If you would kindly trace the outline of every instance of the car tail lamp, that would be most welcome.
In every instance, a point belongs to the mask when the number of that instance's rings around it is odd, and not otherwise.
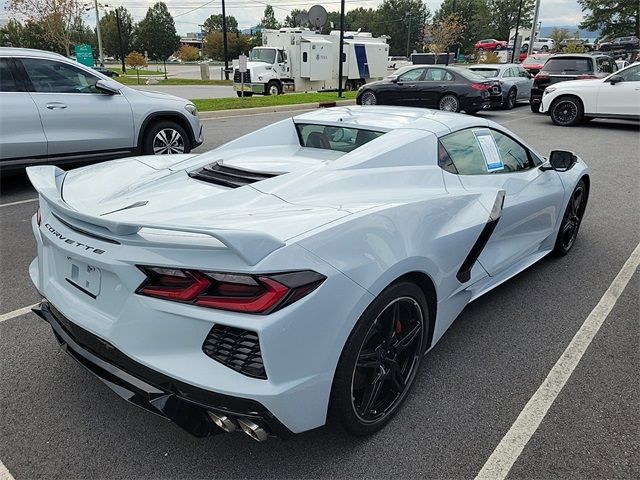
[[[135,292],[141,295],[168,300],[186,303],[208,308],[255,314],[266,314],[271,313],[295,302],[312,292],[327,278],[315,271],[304,271],[270,274],[248,274],[228,273],[146,266],[138,266],[147,278]]]
[[[542,80],[546,80],[550,79],[550,75],[545,72],[539,72],[539,73],[535,75],[534,80],[538,80],[538,81]]]
[[[490,87],[488,84],[478,83],[471,83],[470,86],[472,89],[480,91],[485,91],[490,89]]]

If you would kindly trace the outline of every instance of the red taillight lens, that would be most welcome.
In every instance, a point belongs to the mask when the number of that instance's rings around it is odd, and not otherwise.
[[[40,207],[37,207],[35,215],[36,217],[36,222],[39,227],[41,224],[41,219],[42,221]]]
[[[486,84],[478,83],[472,83],[470,85],[472,89],[480,91],[489,90],[490,88],[490,86]]]
[[[156,267],[140,266],[147,278],[137,291],[141,295],[188,303],[204,307],[256,314],[267,314],[284,307],[306,296],[318,287],[327,277],[312,271],[307,271],[262,275],[236,274]]]
[[[539,72],[534,78],[534,80],[546,80],[550,79],[550,77],[547,73]]]

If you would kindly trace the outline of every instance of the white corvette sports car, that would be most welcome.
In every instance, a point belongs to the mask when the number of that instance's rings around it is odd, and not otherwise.
[[[44,299],[36,312],[50,324],[58,340],[69,353],[125,399],[172,420],[198,437],[238,429],[261,441],[271,435],[284,437],[324,425],[330,413],[350,434],[363,435],[379,430],[397,411],[413,384],[423,353],[432,348],[467,304],[552,252],[566,254],[574,243],[586,206],[590,183],[587,166],[571,152],[554,151],[548,161],[505,128],[483,118],[421,109],[385,107],[342,107],[306,113],[274,124],[201,155],[122,159],[65,172],[53,166],[29,167],[28,174],[41,199],[32,222],[38,253],[30,268],[31,278]]]

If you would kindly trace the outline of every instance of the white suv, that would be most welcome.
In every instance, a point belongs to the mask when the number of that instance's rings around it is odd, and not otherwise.
[[[534,42],[533,46],[533,50],[537,52],[545,52],[550,51],[554,49],[554,43],[552,39],[548,38],[537,38]],[[522,49],[528,49],[530,39],[526,38],[522,43]]]
[[[584,119],[603,118],[640,119],[640,63],[635,63],[602,79],[568,81],[554,84],[548,87],[544,91],[540,108],[540,112],[548,114],[556,125],[565,126],[575,125]]]
[[[55,53],[19,48],[0,48],[0,167],[3,173],[29,165],[103,160],[139,154],[188,153],[203,142],[203,132],[196,108],[190,101],[167,94],[142,91],[127,87],[90,68]]]

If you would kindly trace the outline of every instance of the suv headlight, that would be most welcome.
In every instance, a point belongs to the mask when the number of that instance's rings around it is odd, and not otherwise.
[[[556,90],[556,87],[548,87],[544,90],[544,94],[552,93],[552,92]]]
[[[187,104],[184,108],[190,113],[195,116],[197,116],[197,109],[195,105],[191,104]]]

